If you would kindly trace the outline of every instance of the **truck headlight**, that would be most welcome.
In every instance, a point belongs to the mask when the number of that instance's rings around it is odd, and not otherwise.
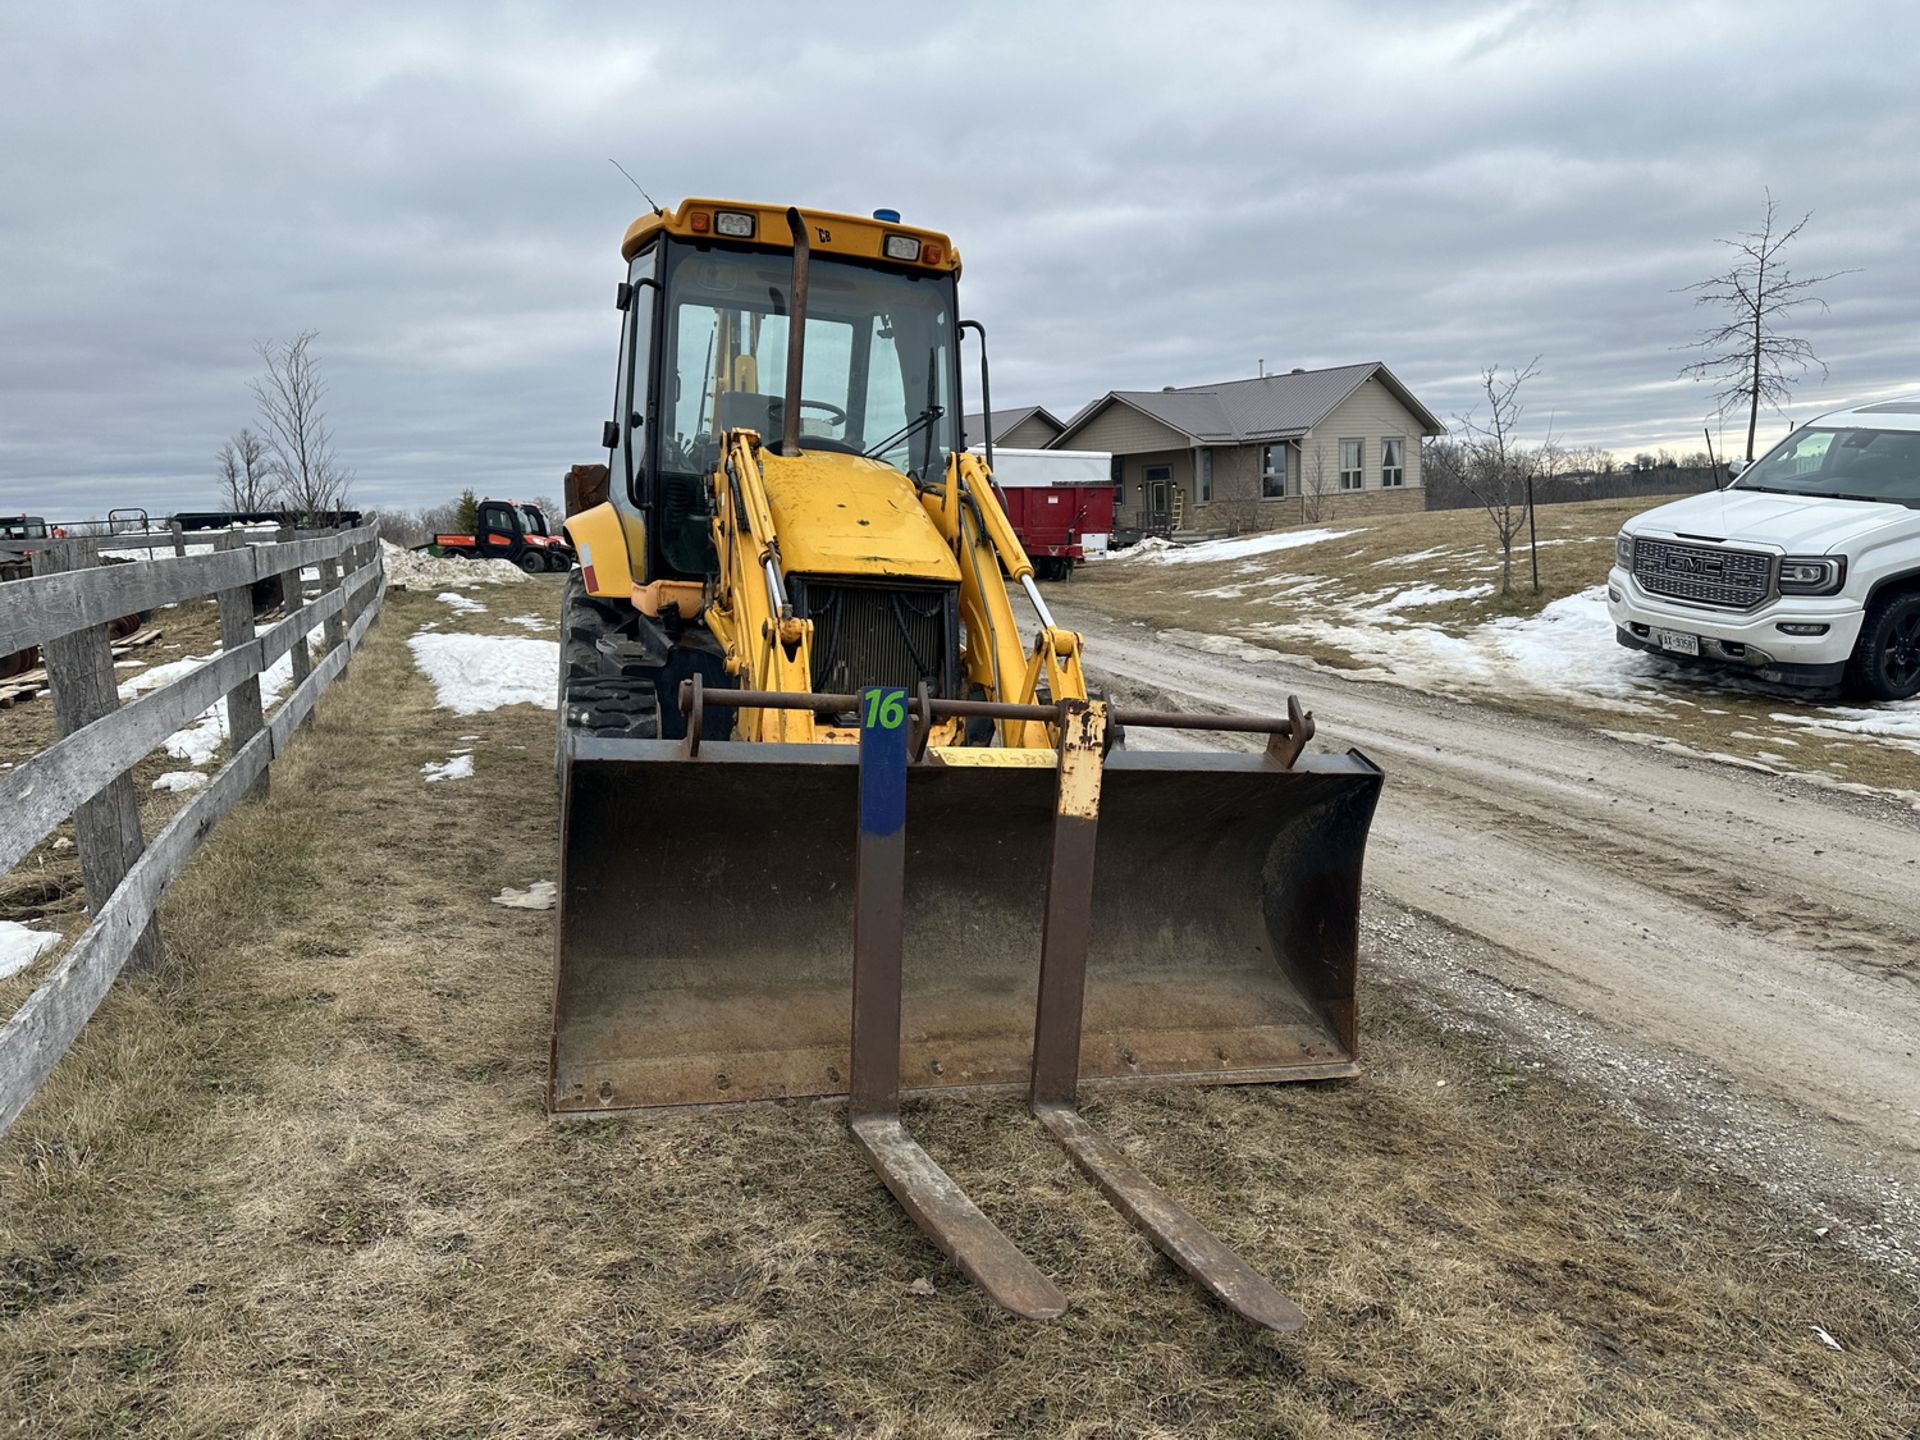
[[[1824,595],[1836,593],[1843,586],[1845,575],[1845,559],[1840,557],[1788,557],[1781,559],[1779,573],[1779,589],[1783,594]]]
[[[1619,567],[1631,572],[1634,559],[1634,537],[1623,531],[1616,536],[1616,562]]]

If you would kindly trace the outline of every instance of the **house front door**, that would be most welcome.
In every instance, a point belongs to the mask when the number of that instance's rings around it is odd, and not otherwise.
[[[1173,522],[1173,489],[1172,470],[1170,466],[1147,466],[1144,471],[1145,508],[1144,527],[1149,533],[1164,535],[1171,533]]]

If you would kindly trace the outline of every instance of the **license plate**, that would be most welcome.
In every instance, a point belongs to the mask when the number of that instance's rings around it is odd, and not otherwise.
[[[1697,656],[1700,652],[1699,636],[1692,634],[1657,629],[1654,634],[1658,644],[1664,650],[1669,652]]]

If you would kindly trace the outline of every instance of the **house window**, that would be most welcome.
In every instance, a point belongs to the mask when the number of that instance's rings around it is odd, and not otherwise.
[[[1284,498],[1287,493],[1287,445],[1283,443],[1263,447],[1261,492],[1262,498]]]
[[[1384,437],[1382,441],[1382,460],[1381,483],[1384,487],[1399,487],[1405,485],[1405,464],[1404,437]]]
[[[1211,450],[1204,449],[1199,452],[1198,463],[1197,495],[1198,503],[1204,504],[1211,503],[1214,497],[1213,484],[1213,454]]]
[[[1340,452],[1339,487],[1343,490],[1358,490],[1364,487],[1363,454],[1363,440],[1342,438],[1339,442]]]

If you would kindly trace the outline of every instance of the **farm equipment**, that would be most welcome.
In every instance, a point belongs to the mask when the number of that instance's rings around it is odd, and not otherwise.
[[[1025,1086],[1031,1110],[1121,1211],[1223,1303],[1275,1330],[1301,1323],[1297,1309],[1134,1168],[1073,1109],[1079,1081],[1245,1083],[1355,1074],[1354,980],[1361,860],[1382,774],[1364,756],[1303,754],[1313,725],[1297,704],[1275,719],[1117,709],[1087,691],[1079,637],[1053,620],[989,477],[960,434],[959,335],[956,256],[946,235],[875,219],[693,199],[639,219],[625,235],[617,418],[605,427],[610,464],[569,474],[567,527],[581,562],[565,588],[561,666],[562,897],[548,1097],[554,1114],[847,1095],[854,1139],[917,1224],[998,1303],[1029,1318],[1058,1315],[1066,1300],[911,1139],[897,1110],[900,1093]],[[1126,748],[1120,736],[1172,726],[1266,734],[1265,752],[1185,753]],[[1024,632],[1015,586],[1036,618]]]
[[[455,558],[509,561],[528,573],[568,570],[574,562],[573,549],[564,536],[551,534],[548,520],[539,507],[515,501],[488,498],[478,503],[473,534],[443,533],[415,549],[434,555]]]
[[[1001,447],[995,457],[991,476],[1015,534],[1041,580],[1066,580],[1088,554],[1105,554],[1113,527],[1115,500],[1111,455],[1103,452],[1051,450],[1011,450]]]

